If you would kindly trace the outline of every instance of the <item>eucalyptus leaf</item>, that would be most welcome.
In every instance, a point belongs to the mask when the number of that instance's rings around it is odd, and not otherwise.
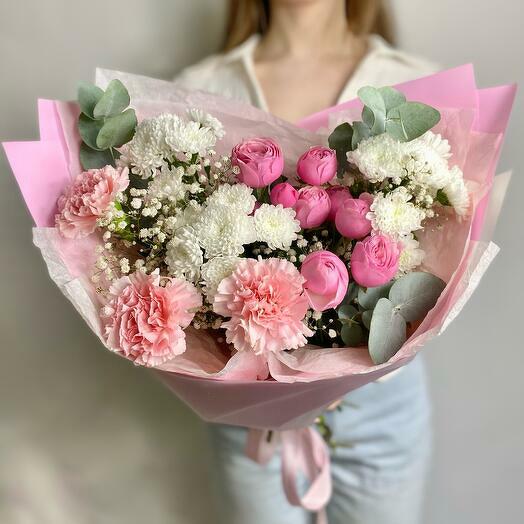
[[[362,329],[359,324],[344,324],[341,329],[341,336],[343,343],[349,347],[353,347],[358,346],[362,342],[364,338],[364,334]]]
[[[353,131],[352,127],[349,123],[345,122],[335,128],[328,138],[328,146],[336,151],[338,168],[338,174],[343,173],[347,166],[347,162],[346,153],[351,150]]]
[[[369,127],[365,123],[357,121],[353,123],[353,133],[352,137],[351,146],[353,150],[357,147],[359,142],[370,137],[371,132]]]
[[[379,90],[370,86],[366,86],[359,89],[357,93],[359,98],[365,106],[369,107],[375,113],[377,112],[386,113],[386,107],[385,102]]]
[[[354,317],[358,312],[358,311],[354,306],[347,304],[339,307],[337,311],[339,319],[350,319]]]
[[[81,113],[79,117],[78,122],[78,127],[79,133],[82,139],[89,147],[93,149],[100,150],[105,149],[98,146],[97,143],[97,137],[104,124],[104,120],[94,120],[85,114]]]
[[[418,102],[406,102],[390,110],[387,115],[386,127],[386,131],[391,134],[398,134],[401,129],[404,136],[403,141],[410,141],[420,136],[433,127],[440,121],[440,113],[435,109],[425,104]]]
[[[377,365],[387,362],[391,357],[395,355],[405,342],[406,338],[406,322],[404,318],[390,300],[386,298],[380,298],[376,305],[372,316],[369,330],[368,347],[371,359]]]
[[[359,286],[354,282],[350,282],[347,289],[346,294],[343,301],[343,304],[348,304],[352,302],[357,298],[358,294]]]
[[[386,114],[381,112],[374,112],[374,120],[373,125],[370,130],[370,135],[374,136],[385,133],[386,118]]]
[[[96,142],[97,147],[104,149],[112,147],[119,147],[131,140],[134,134],[137,123],[136,115],[134,109],[128,109],[122,113],[112,117],[107,118],[97,137]]]
[[[364,106],[362,112],[362,121],[370,128],[372,128],[375,121],[373,110],[367,106]]]
[[[362,312],[362,322],[364,325],[368,330],[370,329],[370,325],[373,313],[373,311],[371,310],[367,310]]]
[[[94,107],[93,114],[95,118],[109,117],[114,116],[120,113],[129,105],[130,101],[129,93],[121,81],[115,79],[110,81],[103,95]]]
[[[386,113],[390,110],[401,105],[406,102],[406,98],[403,93],[391,87],[387,86],[378,89],[378,90],[384,101]]]
[[[79,155],[81,164],[84,169],[98,169],[108,165],[114,166],[114,160],[111,154],[110,150],[99,151],[91,148],[86,144],[82,142],[80,149]]]
[[[388,297],[389,292],[394,282],[390,282],[381,286],[365,288],[359,288],[357,300],[359,304],[362,308],[372,310],[376,305],[379,299],[383,297]]]
[[[434,275],[424,272],[412,272],[398,279],[393,285],[389,293],[389,298],[396,308],[405,319],[407,321],[411,322],[422,319],[434,306],[445,287],[446,283]]]
[[[85,82],[80,82],[78,86],[77,97],[80,108],[83,113],[89,117],[93,118],[93,112],[94,108],[104,93],[104,91],[97,86],[93,84]]]

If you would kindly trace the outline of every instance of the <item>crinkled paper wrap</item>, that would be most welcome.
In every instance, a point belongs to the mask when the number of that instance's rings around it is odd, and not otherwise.
[[[444,279],[447,285],[436,305],[389,363],[378,366],[372,364],[366,348],[305,348],[269,355],[267,361],[248,352],[230,354],[211,334],[187,328],[187,351],[155,369],[160,378],[205,420],[257,428],[286,429],[302,427],[312,423],[319,411],[336,399],[408,363],[427,342],[442,332],[462,309],[496,254],[498,248],[490,241],[510,175],[493,177],[514,93],[512,85],[480,91],[475,87],[471,65],[462,67],[397,86],[411,99],[432,104],[441,110],[443,117],[438,129],[449,139],[454,153],[453,161],[462,168],[472,194],[473,208],[471,216],[461,221],[450,213],[444,227],[427,227],[420,241],[428,255],[424,267]],[[53,280],[103,343],[99,313],[102,303],[88,278],[95,257],[95,245],[102,241],[95,235],[81,241],[71,241],[60,237],[53,227],[56,197],[72,177],[80,171],[78,159],[79,138],[76,129],[78,107],[73,103],[39,101],[41,140],[33,143],[8,143],[4,145],[14,172],[37,226],[34,230],[34,243],[40,249]],[[285,154],[287,175],[293,179],[295,161],[309,146],[325,142],[328,130],[343,116],[354,118],[361,108],[359,101],[342,104],[307,118],[296,127],[254,107],[202,92],[180,89],[167,82],[117,72],[99,70],[96,81],[103,88],[111,78],[119,78],[128,88],[139,119],[165,112],[183,113],[188,107],[199,107],[223,121],[227,134],[218,151],[228,152],[235,143],[249,136],[271,136],[281,144]],[[267,365],[273,380],[256,380],[265,375]]]

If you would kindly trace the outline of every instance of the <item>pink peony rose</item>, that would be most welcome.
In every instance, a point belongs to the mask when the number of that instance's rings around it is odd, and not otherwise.
[[[360,286],[367,287],[375,287],[385,284],[391,280],[397,272],[399,263],[400,249],[397,243],[387,236],[380,234],[376,234],[365,238],[365,239],[356,243],[351,258],[351,271],[353,278]]]
[[[305,280],[304,288],[309,300],[310,306],[317,311],[323,311],[330,308],[334,308],[340,304],[344,298],[349,284],[349,276],[347,268],[340,258],[331,252],[327,251],[317,251],[308,255],[302,263],[300,271]]]
[[[298,193],[298,198],[294,207],[296,214],[296,219],[299,220],[302,229],[318,227],[325,222],[330,212],[331,204],[328,193],[320,187],[312,186],[307,186],[300,189]]]
[[[239,351],[251,350],[256,354],[263,354],[301,347],[307,343],[306,337],[314,335],[303,321],[308,308],[308,300],[303,289],[304,279],[293,264],[283,259],[270,258],[261,260],[245,259],[238,264],[232,274],[221,281],[214,299],[213,308],[215,313],[231,319],[221,325],[226,329],[226,340]]]
[[[328,216],[328,220],[334,222],[338,210],[344,201],[348,199],[352,198],[348,188],[344,186],[331,186],[326,190],[330,198],[331,205],[330,212]]]
[[[58,213],[55,218],[56,226],[64,237],[71,238],[80,238],[85,237],[94,232],[98,218],[102,216],[116,197],[117,193],[124,191],[129,184],[128,169],[116,169],[110,166],[99,169],[93,169],[79,174],[65,192],[58,200]]]
[[[274,205],[282,204],[281,205],[286,208],[294,206],[298,198],[298,191],[290,183],[284,182],[276,185],[271,189],[270,196],[270,202]]]
[[[299,159],[297,163],[297,174],[302,180],[308,184],[315,185],[321,185],[327,183],[336,175],[337,169],[337,163],[336,154],[333,150],[323,146],[315,146],[304,153]]]
[[[352,239],[359,239],[368,235],[372,228],[371,221],[366,217],[370,210],[370,202],[367,197],[362,195],[357,199],[347,199],[343,202],[338,211],[335,218],[336,229],[345,237]]]
[[[268,138],[254,138],[245,140],[233,147],[231,162],[241,170],[237,179],[252,188],[258,188],[267,186],[281,176],[284,166],[284,161],[281,149],[277,143]]]
[[[186,348],[184,329],[191,323],[195,313],[190,310],[201,306],[201,296],[193,285],[182,279],[168,279],[165,286],[160,286],[160,276],[156,274],[147,275],[141,272],[137,272],[116,281],[111,287],[109,299],[102,311],[102,319],[105,331],[106,341],[110,349],[141,365],[156,366],[184,352]]]

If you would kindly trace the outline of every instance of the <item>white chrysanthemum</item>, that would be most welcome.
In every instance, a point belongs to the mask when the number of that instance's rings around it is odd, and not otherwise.
[[[132,172],[145,178],[152,176],[165,162],[165,159],[171,157],[172,153],[165,141],[165,116],[175,116],[173,115],[161,115],[158,117],[144,120],[137,125],[134,137],[129,143],[125,145],[121,152],[122,154],[119,160],[119,164],[123,164],[129,167]]]
[[[397,239],[401,238],[422,227],[421,223],[426,216],[426,212],[413,204],[410,200],[412,198],[406,187],[400,187],[385,195],[378,193],[370,207],[370,211],[366,217],[371,221],[373,229],[380,232]]]
[[[201,127],[200,123],[193,121],[185,121],[177,117],[171,120],[170,125],[166,126],[165,133],[165,140],[169,147],[175,152],[180,152],[194,154],[199,153],[203,153],[214,146],[216,142],[216,137],[213,131],[207,127]]]
[[[405,171],[405,175],[416,185],[428,188],[434,190],[430,193],[434,196],[437,190],[442,188],[450,181],[450,176],[447,159],[449,156],[449,143],[438,135],[428,132],[420,137],[411,141],[403,143],[401,146],[402,154],[402,166]]]
[[[402,249],[399,259],[399,265],[398,274],[404,274],[420,266],[425,256],[425,252],[420,248],[419,243],[412,234],[401,239]]]
[[[451,147],[447,139],[443,138],[439,133],[435,133],[430,130],[425,133],[421,136],[416,139],[416,140],[425,142],[429,146],[433,148],[441,157],[445,159],[449,159],[452,155],[451,151]]]
[[[218,256],[233,256],[240,255],[244,250],[244,245],[256,241],[256,234],[253,217],[247,215],[240,212],[237,208],[217,205],[208,206],[203,210],[195,227],[196,233],[200,243],[205,252],[207,258],[212,258]]]
[[[458,166],[454,166],[450,171],[451,177],[451,181],[442,189],[449,202],[453,207],[458,216],[462,216],[466,215],[469,208],[470,198],[463,176],[462,172]]]
[[[204,264],[201,269],[201,281],[203,285],[203,291],[211,304],[217,291],[218,286],[223,279],[231,275],[239,261],[243,260],[242,258],[234,256],[222,256],[218,257],[214,257]]]
[[[396,140],[386,133],[384,133],[361,141],[355,150],[347,153],[347,158],[349,162],[355,165],[368,181],[375,183],[380,182],[389,177],[399,183],[404,175],[404,172],[401,164],[402,154],[400,142]]]
[[[165,259],[170,275],[179,278],[184,278],[192,282],[196,282],[200,275],[200,268],[203,263],[203,256],[200,246],[192,228],[188,226],[184,226],[176,231],[175,235],[168,243],[166,247],[166,254]]]
[[[225,136],[225,132],[222,123],[216,118],[202,110],[197,108],[189,108],[188,111],[188,115],[191,120],[199,123],[202,127],[206,127],[212,130],[215,136],[219,139],[223,138]]]
[[[206,202],[208,207],[218,205],[236,209],[242,213],[249,214],[253,211],[256,201],[256,197],[252,194],[252,190],[253,189],[244,184],[241,183],[232,185],[224,184],[218,187],[208,198]]]
[[[297,234],[301,229],[299,221],[295,219],[295,211],[290,208],[285,208],[280,204],[276,206],[267,204],[263,204],[254,212],[254,222],[257,235],[257,240],[266,243],[270,249],[289,249],[293,241],[297,239]]]
[[[182,181],[183,173],[183,168],[170,168],[165,164],[156,174],[147,189],[146,201],[149,201],[154,198],[158,199],[160,201],[168,201],[174,203],[185,198],[187,187]]]

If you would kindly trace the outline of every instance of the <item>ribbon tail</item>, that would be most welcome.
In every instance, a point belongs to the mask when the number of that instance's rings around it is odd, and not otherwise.
[[[249,428],[245,450],[245,455],[260,465],[266,465],[275,453],[277,444],[277,435],[275,431],[269,430]]]

